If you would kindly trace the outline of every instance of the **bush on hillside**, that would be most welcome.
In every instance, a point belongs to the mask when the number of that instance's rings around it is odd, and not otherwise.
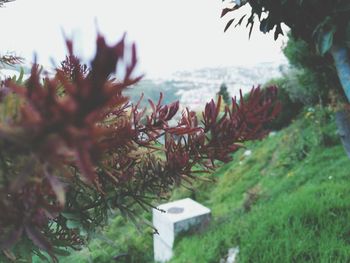
[[[335,67],[332,62],[332,58],[329,56],[322,57],[318,55],[314,47],[303,40],[294,38],[292,35],[289,35],[289,39],[283,51],[291,66],[291,68],[284,76],[288,81],[286,82],[285,89],[293,100],[302,102],[305,106],[312,106],[320,103],[323,104],[327,104],[331,101],[330,94],[331,90],[340,96],[344,96],[336,71]]]
[[[270,85],[274,85],[278,87],[278,94],[277,96],[279,101],[281,101],[282,107],[280,114],[272,121],[266,125],[267,128],[273,130],[280,130],[285,127],[289,125],[295,117],[299,114],[302,109],[303,105],[300,101],[294,100],[290,97],[290,93],[285,89],[288,84],[288,80],[284,78],[277,79],[272,80],[265,85],[266,86]]]

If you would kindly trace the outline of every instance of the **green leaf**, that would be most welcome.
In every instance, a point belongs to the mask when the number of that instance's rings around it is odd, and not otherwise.
[[[323,56],[324,55],[329,51],[333,44],[333,39],[336,28],[334,27],[331,28],[333,29],[326,31],[320,30],[320,32],[318,34],[317,42],[316,44],[318,52]]]
[[[229,20],[225,27],[224,32],[226,32],[231,25],[235,19],[231,19],[230,22]]]
[[[66,226],[70,229],[76,229],[80,227],[80,223],[78,221],[72,220],[67,220],[66,222]]]
[[[62,256],[67,256],[71,254],[67,249],[55,248],[54,247],[53,252],[56,254]]]
[[[221,18],[227,14],[228,13],[238,9],[240,7],[236,5],[237,6],[235,6],[232,8],[225,8],[223,9],[221,14]]]
[[[23,83],[24,71],[23,67],[21,67],[20,70],[20,74],[16,82],[18,84],[22,84]]]
[[[252,22],[249,30],[249,40],[251,37],[252,31],[254,26],[254,22],[253,24]]]
[[[63,212],[60,214],[68,220],[76,220],[76,221],[80,220],[80,219],[79,215],[75,214],[76,213]]]
[[[266,17],[266,19],[263,19],[260,23],[260,31],[264,33],[266,33],[270,30],[268,30],[269,26],[269,21]]]
[[[235,26],[236,27],[241,25],[244,19],[244,18],[248,15],[246,14],[244,15],[240,18],[238,22]]]
[[[277,24],[274,34],[274,40],[277,40],[279,35],[281,35],[279,34],[283,35],[283,30],[282,32],[281,24]]]

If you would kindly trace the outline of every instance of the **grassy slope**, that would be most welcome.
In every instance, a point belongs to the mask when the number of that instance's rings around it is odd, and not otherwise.
[[[288,128],[274,136],[251,146],[252,155],[242,160],[237,159],[224,167],[217,173],[218,183],[208,195],[208,199],[198,200],[212,208],[214,221],[206,232],[181,239],[175,249],[175,256],[173,262],[217,262],[229,247],[240,246],[239,262],[350,262],[350,193],[349,189],[350,163],[336,137],[334,125],[332,119],[324,119],[308,111],[305,115]],[[320,120],[327,121],[321,130]],[[322,133],[325,143],[320,143]],[[237,157],[243,154],[238,152]]]
[[[316,110],[304,113],[294,124],[270,138],[248,145],[252,152],[251,156],[244,157],[243,150],[235,154],[234,161],[224,166],[212,177],[216,179],[216,183],[195,182],[195,192],[178,188],[173,194],[172,199],[190,196],[212,209],[213,219],[208,229],[203,232],[180,238],[176,241],[175,254],[172,263],[218,262],[227,252],[229,247],[240,246],[239,262],[350,262],[350,193],[349,188],[350,164],[336,136],[333,120]],[[88,256],[95,262],[110,262],[111,256],[123,252],[132,254],[132,262],[152,262],[152,240],[149,234],[136,232],[133,227],[119,219],[115,219],[107,231],[107,237],[113,242],[95,241],[90,245],[91,252],[85,250],[68,258],[66,262],[87,262]]]

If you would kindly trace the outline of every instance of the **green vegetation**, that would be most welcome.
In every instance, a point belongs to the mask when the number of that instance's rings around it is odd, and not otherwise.
[[[350,212],[350,196],[347,183],[350,176],[349,172],[350,164],[336,138],[334,125],[329,115],[316,116],[313,110],[306,112],[290,127],[263,141],[250,146],[253,155],[241,160],[242,152],[236,154],[236,160],[225,167],[215,175],[219,182],[213,187],[208,199],[198,200],[212,208],[214,221],[206,232],[181,239],[175,249],[176,256],[172,262],[216,262],[226,253],[229,247],[240,246],[239,262],[348,262],[350,258],[349,226]],[[322,129],[318,129],[321,119],[328,122]]]
[[[218,93],[218,95],[222,96],[222,98],[225,104],[230,105],[231,103],[231,96],[229,94],[227,89],[227,85],[224,83],[222,83],[220,87],[220,89]]]
[[[321,103],[325,104],[330,102],[331,98],[330,94],[342,94],[342,96],[338,96],[338,100],[344,95],[337,75],[335,66],[333,65],[331,56],[322,57],[318,55],[313,45],[308,44],[307,42],[301,39],[297,39],[290,34],[289,33],[289,38],[287,43],[283,50],[283,51],[289,62],[292,69],[284,77],[286,89],[293,101],[298,101],[306,105],[315,105]]]
[[[320,58],[309,44],[302,40],[291,37],[284,51],[292,67],[281,78],[272,80],[263,86],[275,85],[280,87],[278,97],[282,104],[282,111],[278,118],[265,127],[278,131],[264,140],[248,144],[247,148],[253,152],[250,156],[245,155],[243,149],[233,155],[233,161],[225,165],[214,174],[200,177],[207,180],[196,180],[192,185],[175,189],[170,195],[172,200],[190,197],[211,208],[213,216],[212,221],[208,228],[202,232],[183,235],[176,240],[172,263],[203,262],[217,262],[226,255],[229,248],[239,247],[239,263],[246,262],[350,262],[350,193],[347,188],[350,177],[350,164],[336,132],[332,93],[342,93],[334,65],[326,62],[327,58]],[[88,247],[61,260],[64,262],[111,262],[114,256],[126,254],[130,257],[121,257],[119,262],[153,262],[153,254],[152,229],[144,224],[138,231],[133,223],[117,215],[101,235],[92,240]],[[151,212],[139,211],[140,217],[151,221]]]
[[[348,187],[350,164],[338,139],[332,113],[328,109],[310,108],[301,113],[298,118],[287,128],[261,141],[252,143],[247,146],[253,153],[249,156],[244,156],[244,149],[236,153],[232,162],[223,166],[217,173],[209,177],[215,181],[211,183],[200,180],[194,183],[192,192],[185,188],[176,189],[172,195],[172,199],[191,197],[212,209],[213,219],[208,229],[202,232],[180,237],[176,243],[173,263],[198,262],[218,262],[227,252],[228,248],[239,246],[239,262],[350,262],[350,194]],[[152,262],[152,238],[147,227],[139,233],[131,223],[127,223],[118,216],[106,230],[106,239],[95,239],[88,248],[67,258],[61,262],[89,262],[110,262],[112,257],[121,253],[130,253],[132,262]],[[150,213],[143,214],[150,219]]]
[[[120,262],[152,262],[153,258],[152,247],[153,243],[152,238],[152,232],[150,228],[146,228],[140,229],[136,228],[134,224],[120,216],[116,216],[109,224],[103,235],[97,235],[92,241],[89,246],[78,252],[72,253],[72,255],[68,257],[64,257],[60,259],[60,262],[67,263],[73,262],[77,263],[96,262],[104,262],[108,263],[112,261],[114,257],[120,255],[121,257]],[[123,257],[123,254],[130,255],[130,259]],[[142,216],[146,216],[145,212]]]

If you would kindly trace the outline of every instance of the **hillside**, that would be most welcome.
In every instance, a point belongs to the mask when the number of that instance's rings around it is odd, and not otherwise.
[[[215,98],[216,94],[219,90],[222,83],[227,84],[229,95],[234,96],[239,95],[239,89],[245,93],[251,90],[252,85],[258,85],[264,83],[273,78],[280,77],[287,66],[285,64],[277,63],[267,62],[249,66],[235,66],[227,67],[205,68],[189,71],[178,71],[169,76],[162,78],[148,78],[147,75],[138,83],[134,86],[126,91],[127,95],[130,96],[132,102],[136,103],[140,98],[141,94],[144,94],[144,100],[140,103],[144,106],[148,106],[148,98],[156,102],[159,98],[160,91],[164,94],[164,103],[170,103],[179,100],[181,107],[188,107],[193,110],[197,111],[202,110],[204,105],[213,98]],[[0,75],[0,79],[19,75],[22,68],[25,78],[29,76],[30,70],[30,65],[13,66],[3,65]]]
[[[203,232],[181,237],[176,241],[174,263],[197,262],[217,262],[226,255],[229,248],[239,247],[239,263],[248,262],[333,262],[350,262],[350,194],[349,190],[350,162],[345,154],[337,136],[332,113],[327,110],[310,108],[305,111],[289,127],[271,135],[262,141],[252,143],[246,146],[252,153],[248,156],[243,149],[233,155],[233,161],[225,165],[216,173],[209,177],[216,182],[209,183],[202,180],[195,181],[192,192],[183,188],[176,189],[172,195],[171,200],[190,196],[212,209],[213,219],[208,229]],[[94,240],[88,248],[67,258],[61,262],[94,262],[110,262],[112,257],[121,253],[129,253],[133,262],[152,262],[152,239],[150,229],[144,226],[139,233],[131,222],[127,222],[119,216],[112,220],[104,235]],[[144,213],[145,218],[150,219],[150,213]]]
[[[332,116],[310,109],[288,128],[263,141],[252,144],[249,148],[252,152],[251,156],[244,158],[243,151],[236,154],[234,161],[226,165],[216,174],[217,184],[208,191],[198,191],[198,200],[212,208],[214,221],[206,232],[179,240],[175,250],[176,256],[172,262],[216,262],[227,253],[228,248],[239,246],[239,262],[350,262],[350,229],[348,223],[350,219],[350,194],[348,190],[350,175],[350,162],[337,138]]]

